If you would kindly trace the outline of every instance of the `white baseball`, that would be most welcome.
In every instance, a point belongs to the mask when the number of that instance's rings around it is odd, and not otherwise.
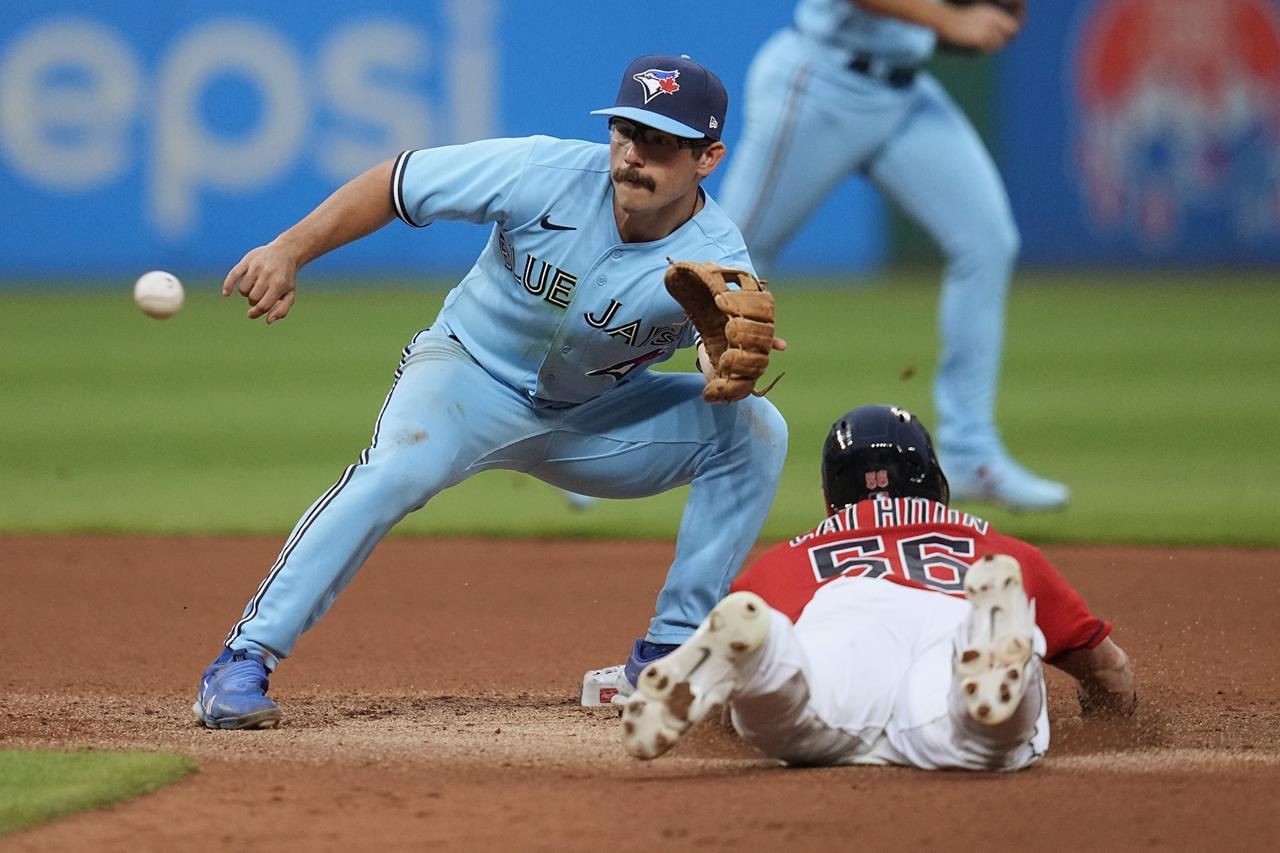
[[[135,281],[133,295],[136,303],[144,313],[153,318],[161,319],[170,317],[182,307],[184,300],[184,290],[180,281],[172,274],[164,271],[154,270],[145,273]]]

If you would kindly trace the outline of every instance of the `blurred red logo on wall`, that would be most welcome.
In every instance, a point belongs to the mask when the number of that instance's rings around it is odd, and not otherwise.
[[[1203,240],[1206,229],[1233,243],[1263,243],[1280,239],[1280,9],[1276,0],[1101,0],[1091,6],[1085,18],[1075,60],[1076,95],[1081,117],[1077,144],[1089,212],[1095,224],[1107,230],[1126,229],[1153,251],[1187,238],[1191,229]]]

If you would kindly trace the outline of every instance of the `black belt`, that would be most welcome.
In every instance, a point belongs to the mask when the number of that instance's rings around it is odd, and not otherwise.
[[[850,70],[876,79],[893,88],[902,88],[911,85],[920,70],[914,66],[893,66],[879,60],[871,54],[859,53],[854,55],[847,65]]]

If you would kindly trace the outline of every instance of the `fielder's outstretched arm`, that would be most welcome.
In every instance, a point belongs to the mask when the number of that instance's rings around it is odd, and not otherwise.
[[[337,190],[302,220],[281,234],[269,244],[251,250],[227,273],[221,292],[226,297],[234,291],[246,297],[249,304],[247,318],[252,319],[265,315],[268,324],[285,317],[294,304],[297,272],[305,264],[337,248],[366,236],[384,226],[395,216],[390,189],[394,160],[387,160],[355,178]]]
[[[954,45],[987,53],[998,51],[1017,34],[1020,24],[1018,18],[997,6],[986,3],[955,5],[927,0],[849,0],[871,12],[927,27],[935,31],[941,39]]]

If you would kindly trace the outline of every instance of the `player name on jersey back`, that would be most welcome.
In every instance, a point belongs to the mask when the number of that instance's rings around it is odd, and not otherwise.
[[[990,527],[987,521],[926,498],[891,498],[883,497],[847,506],[830,516],[815,528],[791,540],[790,544],[793,548],[816,537],[839,532],[912,526],[924,524],[946,524],[970,528],[984,535]]]

